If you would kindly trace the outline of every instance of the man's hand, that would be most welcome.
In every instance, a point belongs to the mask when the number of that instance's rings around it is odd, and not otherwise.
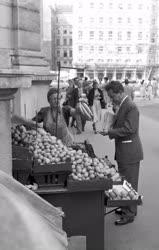
[[[108,135],[108,131],[99,131],[98,133],[104,136],[107,136]]]

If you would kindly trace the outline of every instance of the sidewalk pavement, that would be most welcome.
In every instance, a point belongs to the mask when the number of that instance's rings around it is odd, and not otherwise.
[[[143,106],[147,106],[155,104],[159,104],[159,97],[155,98],[152,98],[151,100],[140,98],[142,97],[136,97],[134,100],[134,101],[137,105],[142,107]]]

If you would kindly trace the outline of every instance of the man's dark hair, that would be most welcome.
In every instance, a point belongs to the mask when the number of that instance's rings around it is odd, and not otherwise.
[[[123,93],[124,92],[124,88],[122,84],[118,81],[112,81],[106,86],[105,87],[106,92],[107,91],[111,90],[114,92],[112,93],[118,94],[119,93]]]
[[[104,80],[107,81],[110,79],[108,77],[104,77]]]
[[[129,83],[129,81],[126,77],[125,82],[125,84],[128,85]]]

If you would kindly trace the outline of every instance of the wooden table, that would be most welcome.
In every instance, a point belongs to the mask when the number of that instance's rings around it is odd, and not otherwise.
[[[65,230],[68,236],[68,237],[77,235],[86,236],[87,250],[104,250],[104,193],[105,187],[101,188],[92,185],[92,188],[84,188],[80,191],[80,187],[74,190],[70,190],[66,188],[44,187],[39,188],[36,192],[43,198],[47,201],[53,205],[57,207],[61,207],[65,214],[63,221],[63,230]]]

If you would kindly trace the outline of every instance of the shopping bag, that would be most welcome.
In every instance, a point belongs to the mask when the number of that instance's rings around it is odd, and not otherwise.
[[[106,111],[103,118],[103,122],[102,127],[103,131],[107,131],[112,127],[114,119],[114,114],[109,111]]]

